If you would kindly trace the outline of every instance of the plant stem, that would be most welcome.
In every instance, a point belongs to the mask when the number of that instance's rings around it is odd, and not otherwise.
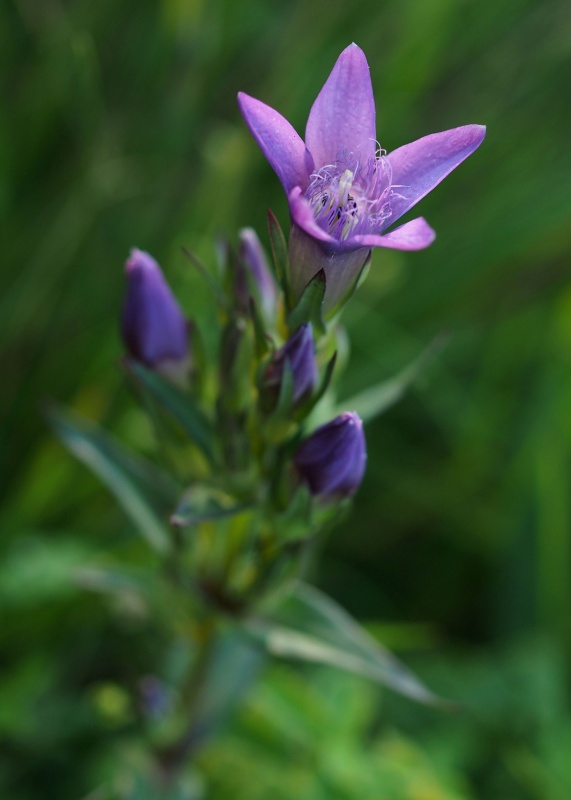
[[[191,668],[182,694],[181,703],[189,720],[187,727],[178,740],[158,754],[158,759],[162,782],[165,788],[171,788],[175,786],[180,774],[194,752],[200,745],[205,737],[205,720],[201,718],[201,702],[206,684],[212,657],[216,641],[216,621],[212,615],[208,615],[202,621],[200,629],[199,649],[195,660]]]

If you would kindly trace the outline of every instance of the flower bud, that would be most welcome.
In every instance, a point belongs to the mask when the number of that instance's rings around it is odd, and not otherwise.
[[[319,428],[300,444],[294,456],[294,464],[300,476],[307,484],[312,494],[323,499],[340,499],[354,494],[358,488],[364,475],[367,455],[362,422],[356,413],[345,412]]]
[[[257,289],[262,312],[269,318],[274,312],[277,299],[277,287],[268,266],[267,260],[256,232],[251,228],[244,228],[239,233],[239,255],[241,260],[250,274]]]
[[[279,395],[286,361],[290,366],[293,378],[293,404],[295,405],[309,396],[315,388],[318,376],[314,352],[314,342],[311,324],[303,324],[297,330],[279,350],[274,355],[264,374],[263,383],[269,394],[275,398]]]
[[[126,264],[127,289],[122,318],[122,336],[129,354],[138,361],[152,368],[183,362],[188,358],[188,324],[156,261],[149,254],[133,248]]]

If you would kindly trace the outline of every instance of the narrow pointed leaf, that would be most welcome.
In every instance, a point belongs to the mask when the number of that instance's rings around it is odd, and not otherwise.
[[[295,384],[295,380],[292,366],[290,360],[285,359],[280,389],[277,406],[275,414],[281,418],[284,418],[290,415],[293,403]]]
[[[120,445],[96,426],[68,413],[52,409],[48,413],[48,419],[61,442],[105,484],[144,537],[153,548],[162,553],[169,549],[168,531],[161,517],[167,499],[175,488],[164,475],[149,464],[138,459],[122,449]],[[160,496],[157,500],[157,491]]]
[[[303,583],[298,583],[292,592],[270,618],[251,619],[247,624],[248,630],[263,641],[270,652],[276,656],[311,662],[331,665],[369,678],[417,701],[430,704],[447,704],[423,685],[408,668],[368,634],[351,616],[334,601],[318,590]]]
[[[227,309],[228,303],[221,286],[199,257],[195,253],[183,246],[182,251],[184,255],[195,268],[212,293],[219,307],[223,309]]]
[[[324,395],[330,384],[337,360],[337,352],[335,352],[327,364],[321,378],[321,380],[314,394],[300,407],[296,416],[301,419],[305,418],[314,408]]]
[[[227,717],[232,710],[242,699],[249,688],[258,676],[267,659],[266,653],[261,648],[253,646],[251,641],[242,631],[228,627],[221,630],[213,647],[204,683],[193,714],[193,726],[198,745],[204,736],[210,735]]]
[[[160,404],[172,414],[184,429],[189,437],[210,460],[214,460],[213,435],[212,428],[209,420],[197,406],[191,397],[181,391],[154,372],[135,362],[129,362],[128,366],[139,382]]]
[[[126,572],[122,569],[96,566],[81,566],[74,571],[74,581],[82,588],[103,594],[118,595],[129,593],[145,596],[149,581],[146,574],[133,575]]]
[[[272,256],[276,279],[283,289],[287,301],[290,295],[288,276],[288,249],[286,240],[281,227],[273,212],[269,210],[268,215],[268,223]]]
[[[171,524],[181,527],[189,526],[204,521],[219,519],[240,513],[249,507],[245,504],[237,504],[235,499],[216,489],[200,485],[190,487],[184,492],[171,518]]]
[[[300,326],[306,323],[311,323],[316,333],[323,335],[325,331],[322,312],[326,286],[325,270],[320,270],[307,285],[302,294],[300,299],[288,318],[288,325],[292,334]]]
[[[335,413],[339,413],[348,408],[357,413],[365,423],[369,422],[384,413],[401,399],[416,381],[428,364],[441,352],[447,341],[447,337],[441,335],[436,337],[426,349],[408,366],[396,375],[345,400],[339,405]]]
[[[256,348],[256,353],[259,359],[266,355],[270,347],[268,337],[265,330],[264,322],[259,312],[258,307],[253,297],[250,297],[250,311],[253,323]]]
[[[286,358],[284,365],[277,405],[275,409],[267,419],[265,423],[265,434],[269,440],[275,443],[280,442],[290,434],[292,425],[292,413],[294,394],[294,375],[290,360]]]

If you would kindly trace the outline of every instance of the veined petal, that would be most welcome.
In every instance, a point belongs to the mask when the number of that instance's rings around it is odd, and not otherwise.
[[[466,158],[474,152],[484,139],[486,131],[485,125],[468,125],[429,135],[392,151],[387,157],[392,169],[392,182],[393,188],[390,199],[391,215],[382,225],[386,228],[407,211],[429,192]]]
[[[251,132],[263,153],[276,173],[285,190],[288,194],[296,186],[306,187],[308,183],[308,168],[312,169],[312,165],[304,143],[297,133],[287,120],[278,112],[260,101],[240,91],[238,95],[238,103],[242,114]]]
[[[420,217],[407,222],[389,233],[381,235],[358,235],[351,238],[351,243],[355,246],[370,247],[382,247],[401,250],[419,250],[428,247],[434,240],[436,235],[434,231],[428,224],[424,218]]]
[[[308,120],[306,130],[306,144],[313,157],[316,168],[335,163],[340,153],[346,150],[353,153],[355,157],[365,160],[374,155],[376,147],[376,133],[375,106],[368,64],[363,52],[356,44],[352,44],[342,52],[313,105]]]

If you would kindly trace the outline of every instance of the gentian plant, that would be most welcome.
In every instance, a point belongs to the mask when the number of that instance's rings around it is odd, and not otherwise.
[[[336,356],[341,334],[336,314],[347,300],[374,247],[414,250],[430,245],[435,233],[421,217],[392,230],[388,229],[481,143],[485,129],[474,124],[426,137],[385,155],[376,142],[375,110],[367,61],[361,50],[353,44],[341,54],[310,112],[304,143],[285,119],[261,102],[241,93],[239,103],[247,124],[287,192],[291,219],[289,244],[273,214],[269,218],[270,260],[253,229],[239,231],[237,248],[218,244],[223,257],[212,270],[187,254],[208,285],[219,326],[206,337],[189,322],[153,257],[135,248],[126,263],[126,294],[122,318],[124,375],[155,431],[156,457],[149,460],[128,451],[94,425],[62,411],[51,411],[52,424],[65,445],[107,484],[155,557],[106,558],[75,576],[84,588],[107,595],[129,595],[150,627],[162,630],[162,651],[153,657],[131,698],[143,728],[131,783],[124,781],[124,763],[112,797],[140,797],[119,787],[145,785],[148,797],[199,798],[193,776],[194,756],[230,711],[271,655],[325,663],[357,672],[416,699],[435,703],[435,697],[331,599],[304,582],[319,540],[348,507],[363,478],[367,459],[363,424],[384,411],[416,377],[420,362],[405,370],[387,389],[382,384],[338,407],[335,389],[339,371]]]

